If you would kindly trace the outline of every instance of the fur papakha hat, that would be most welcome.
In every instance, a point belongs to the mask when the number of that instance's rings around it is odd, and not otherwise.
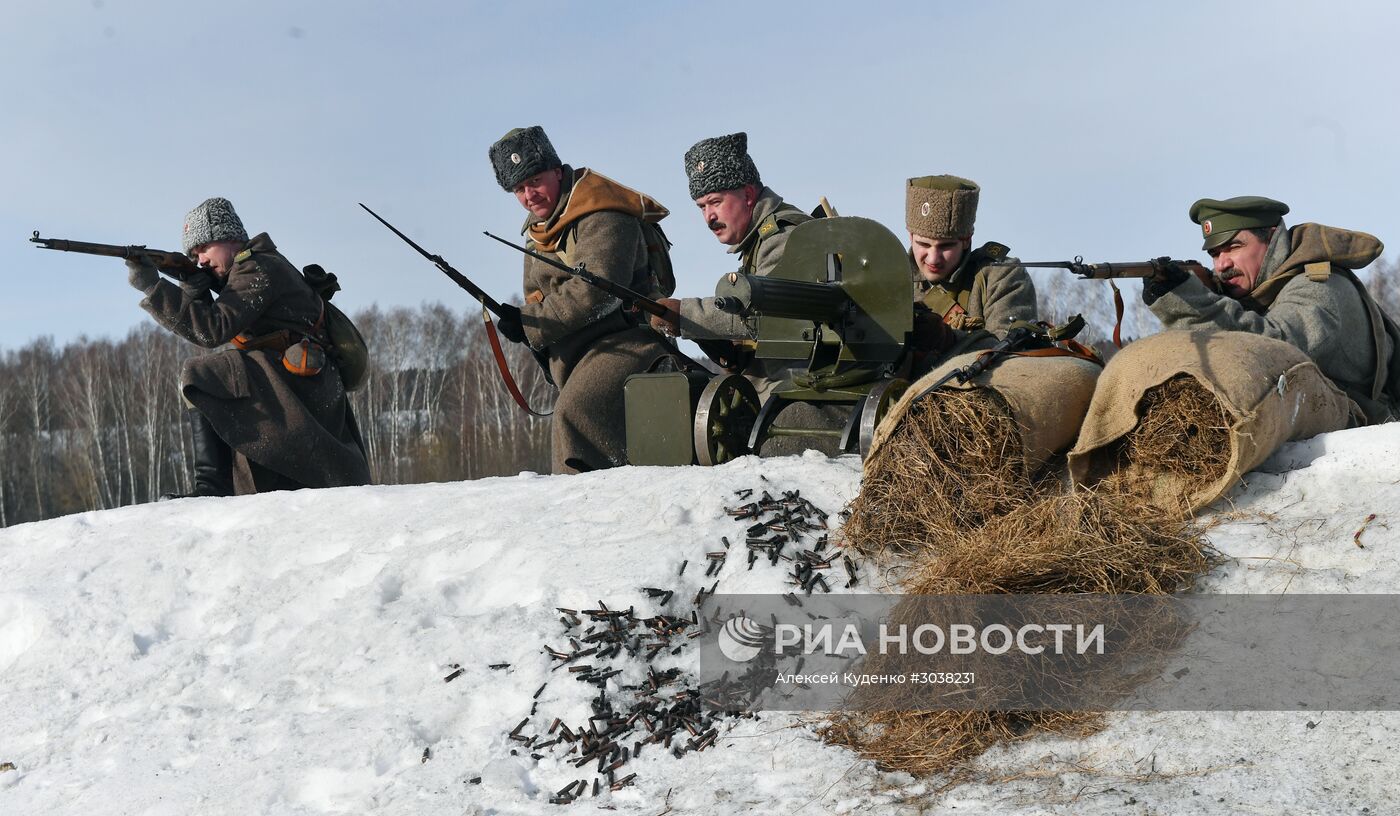
[[[187,256],[196,248],[209,243],[220,241],[233,241],[246,242],[249,238],[242,222],[228,199],[220,197],[214,197],[206,200],[190,211],[185,218],[182,237],[182,248]]]
[[[531,177],[545,171],[561,167],[562,163],[547,135],[541,126],[536,125],[525,128],[513,128],[489,148],[489,155],[496,178],[503,189],[508,192]]]
[[[967,179],[949,175],[935,175],[908,179],[906,186],[906,225],[910,233],[933,239],[960,239],[969,237],[973,234],[980,189],[977,184]]]
[[[744,131],[724,136],[704,139],[694,144],[685,154],[684,159],[691,199],[696,199],[714,192],[740,188],[747,184],[762,185],[757,168],[747,151],[747,135]]]

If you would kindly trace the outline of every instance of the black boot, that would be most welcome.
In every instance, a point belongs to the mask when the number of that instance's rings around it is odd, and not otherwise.
[[[160,499],[215,496],[230,496],[234,493],[232,476],[233,456],[230,446],[218,436],[209,420],[198,410],[189,411],[193,435],[194,479],[194,490],[187,494],[164,494]]]

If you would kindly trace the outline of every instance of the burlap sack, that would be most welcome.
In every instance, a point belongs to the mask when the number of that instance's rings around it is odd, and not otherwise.
[[[1007,408],[1019,427],[1027,478],[1040,470],[1049,458],[1068,449],[1073,443],[1094,391],[1101,366],[1088,360],[1067,357],[1008,357],[964,385],[953,380],[943,387],[962,390],[985,389],[992,391]],[[864,464],[864,471],[867,475],[879,467],[884,444],[909,410],[915,396],[953,370],[971,364],[981,352],[970,352],[950,359],[914,383],[889,411],[877,428]]]
[[[1160,470],[1153,494],[1180,496],[1180,508],[1189,514],[1209,505],[1227,493],[1243,475],[1261,463],[1283,443],[1349,427],[1359,422],[1360,410],[1299,349],[1285,342],[1245,332],[1194,332],[1176,331],[1157,334],[1128,345],[1110,361],[1099,380],[1076,445],[1069,455],[1070,473],[1077,485],[1094,485],[1122,466],[1117,443],[1137,427],[1141,419],[1140,402],[1149,390],[1183,374],[1192,377],[1218,399],[1231,420],[1229,461],[1224,473],[1214,480],[1185,478],[1166,463],[1134,463],[1134,467]]]

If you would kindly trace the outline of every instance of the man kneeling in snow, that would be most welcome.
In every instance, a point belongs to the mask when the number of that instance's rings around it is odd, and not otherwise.
[[[1367,266],[1384,251],[1382,242],[1368,234],[1308,222],[1288,229],[1281,218],[1290,210],[1285,203],[1262,197],[1246,196],[1224,200],[1200,199],[1190,208],[1190,218],[1202,227],[1205,249],[1213,259],[1218,292],[1185,271],[1175,267],[1144,283],[1143,300],[1168,329],[1209,329],[1251,332],[1286,341],[1306,353],[1328,377],[1360,406],[1371,424],[1400,419],[1400,327],[1380,309],[1353,271]]]
[[[229,200],[211,197],[185,217],[182,250],[208,272],[176,284],[161,278],[154,263],[144,255],[127,261],[130,283],[146,295],[141,305],[159,324],[195,344],[210,349],[232,342],[233,347],[185,361],[179,387],[192,408],[196,486],[190,496],[222,496],[282,489],[360,485],[369,482],[369,470],[362,442],[330,344],[325,327],[323,299],[263,232],[250,240]],[[235,481],[235,453],[247,462]]]

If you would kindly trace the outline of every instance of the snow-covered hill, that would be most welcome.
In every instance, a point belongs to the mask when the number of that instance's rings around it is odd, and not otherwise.
[[[585,720],[592,687],[556,671],[541,645],[564,645],[557,607],[659,610],[641,587],[673,588],[684,602],[709,585],[706,554],[743,527],[723,512],[738,489],[795,490],[833,515],[859,488],[859,463],[809,457],[739,461],[720,468],[634,468],[570,477],[521,476],[468,483],[356,488],[173,502],[79,515],[0,531],[0,768],[0,814],[541,813],[557,790],[586,774],[547,753],[537,761],[507,734],[539,702],[530,728],[543,733],[552,719]],[[1085,740],[1035,739],[994,751],[978,762],[979,778],[940,793],[941,782],[883,773],[853,754],[821,744],[802,717],[776,714],[735,722],[712,749],[675,759],[657,747],[628,762],[634,784],[577,800],[568,811],[673,814],[903,812],[1007,813],[1384,812],[1398,796],[1400,717],[1389,713],[1304,712],[1239,714],[1111,714],[1107,730]],[[1339,433],[1286,448],[1236,493],[1210,537],[1232,560],[1206,579],[1208,592],[1395,592],[1400,585],[1400,425]],[[750,572],[736,558],[720,575],[720,592],[786,592],[784,571],[761,562]],[[692,667],[693,649],[656,663]],[[1371,512],[1377,514],[1357,547],[1352,536]]]

